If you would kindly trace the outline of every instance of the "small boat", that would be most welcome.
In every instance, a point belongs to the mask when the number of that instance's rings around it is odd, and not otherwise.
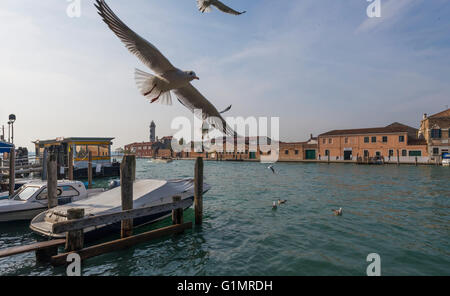
[[[25,184],[10,197],[0,200],[0,222],[8,222],[26,220],[30,220],[40,213],[48,209],[47,192],[47,183],[44,181],[34,181]],[[76,181],[60,180],[57,184],[57,188],[58,204],[61,205],[88,198],[90,196],[104,191],[104,189],[92,189],[86,190],[82,182]]]
[[[169,158],[154,158],[150,161],[153,163],[169,163],[173,161],[173,159]]]
[[[93,216],[112,213],[121,211],[121,187],[117,187],[87,199],[78,201],[67,205],[62,205],[46,211],[38,215],[31,221],[30,228],[38,234],[54,238],[60,238],[65,237],[65,233],[59,234],[52,233],[52,224],[67,220],[67,210],[70,208],[84,208],[85,216]],[[152,179],[136,180],[133,185],[133,207],[137,208],[153,206],[170,203],[172,203],[172,197],[177,195],[181,196],[182,200],[187,199],[192,200],[188,208],[192,205],[194,197],[194,179],[160,180]],[[85,240],[92,240],[120,229],[121,222],[100,225],[84,228]],[[155,222],[165,218],[171,215],[171,211],[134,219],[132,224],[136,227]],[[202,185],[205,193],[211,188],[208,184]]]

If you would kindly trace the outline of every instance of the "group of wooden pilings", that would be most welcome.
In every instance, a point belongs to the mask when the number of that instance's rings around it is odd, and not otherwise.
[[[67,210],[67,221],[55,223],[52,227],[52,232],[56,234],[66,233],[65,239],[59,239],[23,246],[0,250],[0,258],[26,252],[36,251],[37,262],[50,262],[55,266],[67,264],[67,256],[71,253],[77,253],[81,260],[129,247],[139,243],[169,235],[180,233],[192,228],[192,222],[184,223],[183,211],[193,202],[188,199],[182,200],[181,196],[172,196],[172,203],[148,207],[133,209],[133,183],[135,179],[136,159],[135,155],[125,155],[121,164],[120,175],[122,212],[106,214],[89,217],[84,217],[85,213],[83,208],[74,207]],[[120,239],[84,248],[84,228],[95,226],[116,223],[121,221]],[[161,213],[166,213],[172,211],[172,225],[133,236],[133,219]],[[195,219],[195,225],[202,225],[203,205],[203,158],[197,157],[195,164],[194,195]],[[48,192],[49,208],[55,206],[57,181],[56,166],[56,159],[50,155],[47,163],[48,175]],[[61,244],[65,246],[65,252],[58,255],[58,248]]]

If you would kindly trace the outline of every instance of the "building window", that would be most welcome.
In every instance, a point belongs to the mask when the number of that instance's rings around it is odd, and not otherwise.
[[[295,155],[298,155],[299,154],[299,150],[295,150]]]
[[[285,150],[285,154],[288,155],[289,154],[289,150]]]
[[[421,157],[422,155],[421,151],[409,151],[409,156],[414,157]]]
[[[376,151],[376,156],[381,156],[381,152],[380,151]]]
[[[440,139],[442,136],[442,130],[440,129],[432,129],[431,132],[431,138],[436,139]]]
[[[377,138],[376,137],[372,137],[371,140],[372,143],[376,143],[377,142]]]
[[[405,140],[405,136],[399,136],[399,142],[404,142]]]
[[[389,155],[391,158],[394,154],[394,151],[392,150],[393,149],[389,150]]]
[[[439,155],[439,148],[433,148],[433,155]]]
[[[324,145],[325,143],[326,145],[326,139],[324,137],[322,141]]]
[[[369,151],[368,150],[364,150],[364,157],[369,157]]]
[[[329,156],[330,152],[329,154],[329,150],[325,150],[325,156]]]
[[[331,144],[332,144],[332,138],[329,138],[328,143]]]
[[[364,143],[369,143],[369,137],[364,137]]]
[[[346,136],[345,140],[345,144],[349,143],[348,142],[348,138]]]
[[[402,156],[405,157],[407,156],[407,150],[402,150]]]
[[[383,136],[382,138],[382,142],[385,143],[389,142],[388,141],[388,137],[387,136]]]

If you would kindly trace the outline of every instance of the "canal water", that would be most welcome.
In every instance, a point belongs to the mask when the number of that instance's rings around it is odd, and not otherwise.
[[[368,264],[366,260],[368,253],[376,253],[381,256],[381,275],[450,275],[450,169],[436,166],[369,166],[348,164],[280,163],[275,165],[276,174],[271,173],[266,164],[241,162],[205,162],[205,182],[213,187],[204,197],[204,224],[184,234],[141,244],[129,249],[89,259],[82,265],[82,275],[365,275]],[[33,252],[0,259],[0,275],[65,275],[65,267],[53,268],[46,264],[36,265]],[[176,178],[193,176],[194,162],[185,159],[166,164],[152,163],[146,160],[137,160],[137,178]],[[0,224],[0,248],[33,242],[40,239],[28,229],[28,223]],[[280,199],[287,199],[286,203],[272,211],[272,202]],[[169,220],[138,230],[143,231],[170,224]],[[185,211],[185,220],[193,220],[193,209]],[[334,216],[331,209],[343,208],[343,216]]]

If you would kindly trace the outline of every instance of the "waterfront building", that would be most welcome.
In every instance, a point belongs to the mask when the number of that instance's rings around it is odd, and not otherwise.
[[[418,130],[412,127],[396,122],[384,127],[340,130],[333,130],[322,134],[318,136],[319,160],[346,161],[357,161],[358,156],[362,159],[368,159],[372,157],[378,157],[383,158],[387,162],[396,162],[397,158],[401,162],[415,162],[416,156],[419,163],[425,163],[429,161],[426,141],[418,138]]]
[[[441,160],[444,153],[449,153],[450,145],[450,109],[441,112],[430,116],[424,115],[420,125],[419,134],[419,139],[425,139],[428,147],[428,152],[430,156],[430,160],[436,162]]]
[[[311,134],[309,140],[304,142],[279,142],[279,153],[278,157],[279,161],[295,161],[312,160],[316,160],[318,155],[318,140]]]

